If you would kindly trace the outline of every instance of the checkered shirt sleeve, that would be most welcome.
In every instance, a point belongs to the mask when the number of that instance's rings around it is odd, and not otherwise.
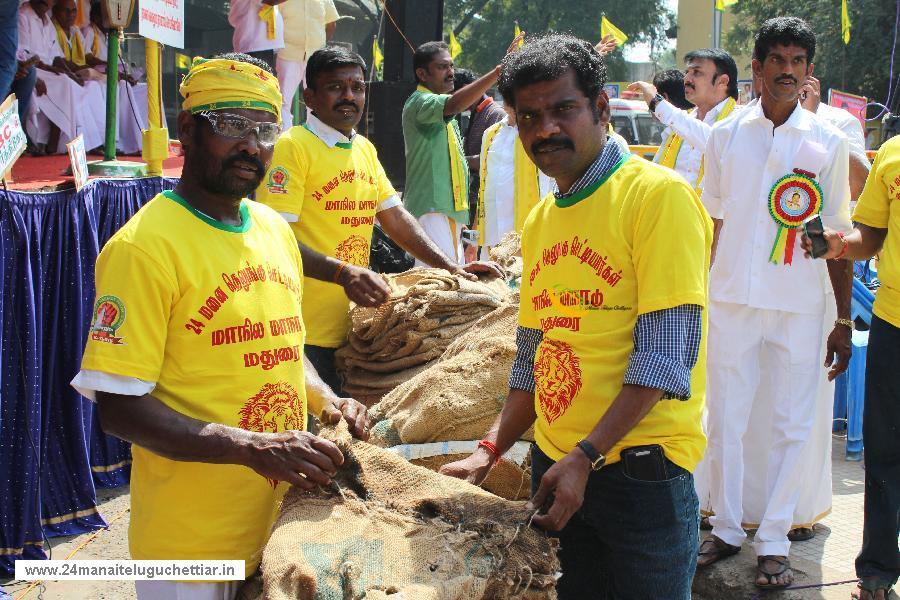
[[[519,326],[516,333],[517,352],[510,372],[509,385],[510,389],[518,389],[531,393],[535,392],[534,363],[537,348],[543,337],[543,332],[539,329],[530,328]]]
[[[624,378],[623,384],[659,389],[664,392],[664,399],[688,400],[691,396],[691,371],[697,361],[702,331],[702,306],[686,304],[671,308],[639,315],[633,334],[634,346]]]

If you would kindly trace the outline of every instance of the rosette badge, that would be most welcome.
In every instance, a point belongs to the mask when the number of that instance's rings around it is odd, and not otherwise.
[[[821,211],[823,200],[822,191],[813,174],[795,168],[793,173],[784,176],[775,182],[769,195],[769,211],[778,228],[769,259],[774,264],[791,265],[796,244],[797,230],[805,220]]]

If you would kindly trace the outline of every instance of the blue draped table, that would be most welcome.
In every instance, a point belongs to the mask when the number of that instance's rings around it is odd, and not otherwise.
[[[129,482],[131,450],[127,443],[102,433],[94,406],[68,385],[79,369],[95,296],[94,263],[101,247],[146,202],[163,189],[173,189],[177,179],[149,178],[135,180],[91,180],[79,193],[72,190],[47,193],[0,191],[0,335],[0,539],[0,573],[13,574],[15,559],[46,559],[43,548],[45,538],[87,532],[107,525],[97,509],[95,487],[114,487]]]

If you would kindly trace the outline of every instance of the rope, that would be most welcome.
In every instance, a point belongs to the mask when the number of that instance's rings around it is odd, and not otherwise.
[[[100,529],[94,532],[84,541],[73,549],[63,560],[68,560],[96,539],[100,535],[105,532],[118,520],[123,516],[130,511],[130,507],[122,510],[109,521],[106,528]],[[21,595],[17,596],[14,600],[24,600],[32,591],[43,583],[43,580],[36,580],[25,589]]]
[[[791,585],[783,588],[779,588],[771,590],[763,590],[752,596],[750,600],[759,600],[770,592],[778,592],[792,590],[797,590],[818,588],[832,586],[851,584],[860,582],[857,579],[841,581],[795,586]]]
[[[410,49],[414,54],[415,48],[408,38],[406,36],[397,23],[393,16],[387,8],[385,0],[379,0],[383,10],[388,16],[395,28],[404,40]]]

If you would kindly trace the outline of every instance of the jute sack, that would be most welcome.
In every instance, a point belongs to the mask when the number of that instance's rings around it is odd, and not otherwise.
[[[302,494],[296,487],[288,492],[262,557],[262,598],[269,600],[356,600],[373,598],[419,600],[500,600],[516,598],[555,599],[555,577],[559,568],[554,541],[528,525],[531,515],[522,502],[505,501],[469,484],[411,464],[391,452],[351,438],[342,422],[336,429],[324,429],[322,435],[335,441],[345,455],[345,463],[330,489]]]
[[[480,320],[449,346],[438,362],[386,394],[370,412],[375,422],[372,431],[372,443],[385,447],[401,444],[457,440],[477,440],[483,437],[501,410],[508,394],[508,378],[516,352],[515,335],[518,311],[518,304],[505,304]],[[533,440],[533,433],[529,432],[524,439]]]
[[[495,495],[508,500],[526,500],[530,499],[531,483],[531,471],[529,466],[523,467],[511,461],[501,460],[497,465],[493,467],[485,480],[481,483],[480,487]],[[443,465],[466,458],[471,454],[449,454],[417,459],[412,459],[411,463],[437,472]]]

